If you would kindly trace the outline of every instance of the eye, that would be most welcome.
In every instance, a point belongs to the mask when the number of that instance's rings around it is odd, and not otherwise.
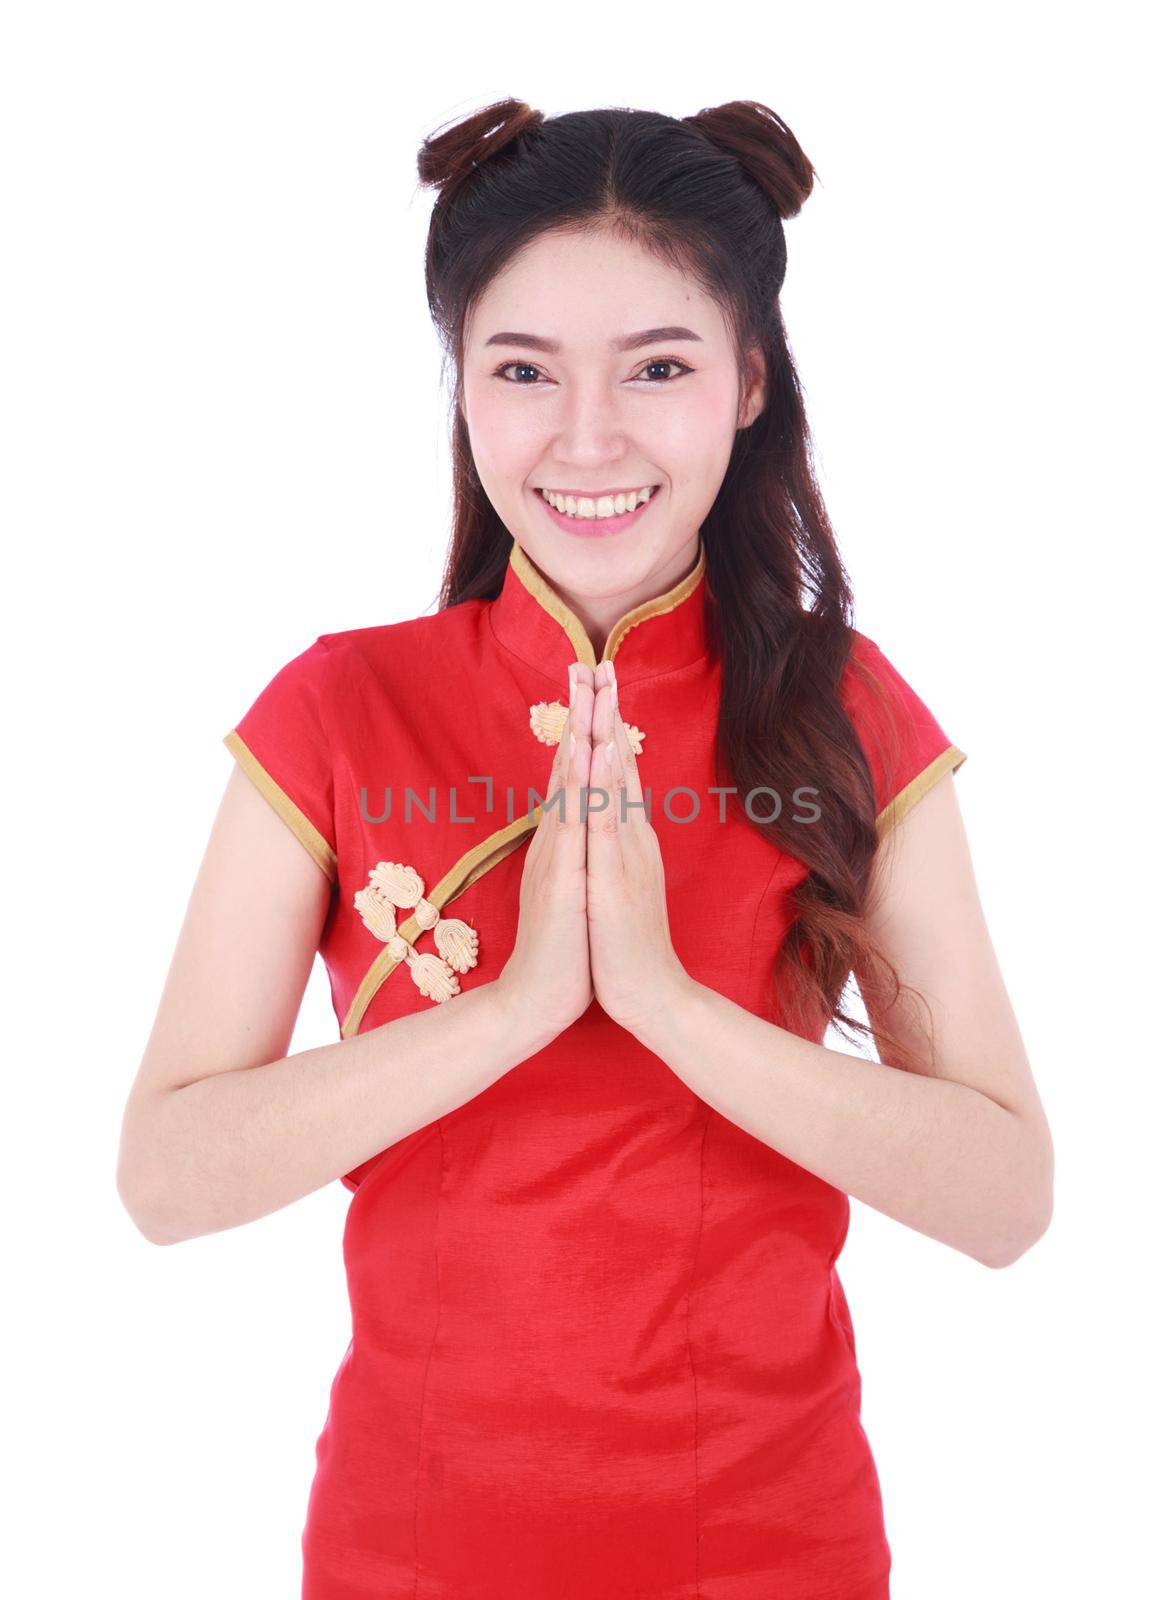
[[[498,377],[516,386],[532,386],[532,384],[516,380],[504,379],[504,374],[509,370],[514,367],[531,372],[540,372],[538,368],[530,363],[507,362],[500,365],[494,371],[493,376]]]
[[[650,367],[661,367],[676,366],[682,369],[681,376],[694,370],[683,362],[676,358],[656,358],[646,363],[642,370],[646,370]],[[678,380],[671,378],[661,380],[646,380],[661,384]]]

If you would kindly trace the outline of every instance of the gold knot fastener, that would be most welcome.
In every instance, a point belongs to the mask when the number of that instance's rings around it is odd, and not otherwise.
[[[369,885],[355,894],[354,904],[368,930],[386,944],[395,961],[406,961],[413,979],[422,994],[438,1003],[461,992],[455,973],[465,973],[478,963],[479,939],[475,928],[460,919],[440,917],[439,909],[424,897],[424,880],[414,868],[404,863],[381,861],[368,873]],[[440,955],[416,951],[413,943],[398,932],[395,909],[413,909],[421,930],[431,930]]]

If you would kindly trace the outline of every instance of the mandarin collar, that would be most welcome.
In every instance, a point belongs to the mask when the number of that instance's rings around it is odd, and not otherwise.
[[[711,608],[714,602],[706,576],[707,563],[703,543],[695,567],[671,589],[629,610],[612,626],[601,660],[615,660],[617,679],[624,684],[688,666],[709,653],[715,638]],[[564,682],[566,666],[577,659],[593,667],[598,664],[593,645],[579,618],[555,591],[514,537],[501,591],[489,604],[490,625],[498,642],[559,683]]]

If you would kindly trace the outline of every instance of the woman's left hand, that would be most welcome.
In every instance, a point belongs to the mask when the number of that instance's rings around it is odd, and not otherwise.
[[[614,675],[610,662],[596,667],[590,786],[590,809],[587,819],[587,906],[592,986],[601,1008],[619,1024],[636,1034],[691,981],[674,951],[669,928],[662,856],[650,816],[650,796],[643,793],[636,761],[613,693]],[[609,765],[604,749],[613,740],[614,763]],[[597,790],[606,792],[606,804],[602,804]]]

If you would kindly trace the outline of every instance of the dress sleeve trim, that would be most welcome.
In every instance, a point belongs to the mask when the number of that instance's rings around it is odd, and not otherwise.
[[[945,776],[957,770],[968,758],[957,746],[951,745],[937,757],[901,790],[881,811],[876,819],[876,828],[881,837],[887,834],[923,796],[932,787]]]
[[[337,877],[337,856],[333,848],[310,820],[276,782],[248,747],[235,729],[224,736],[223,742],[254,785],[295,835],[324,874],[333,882]]]

